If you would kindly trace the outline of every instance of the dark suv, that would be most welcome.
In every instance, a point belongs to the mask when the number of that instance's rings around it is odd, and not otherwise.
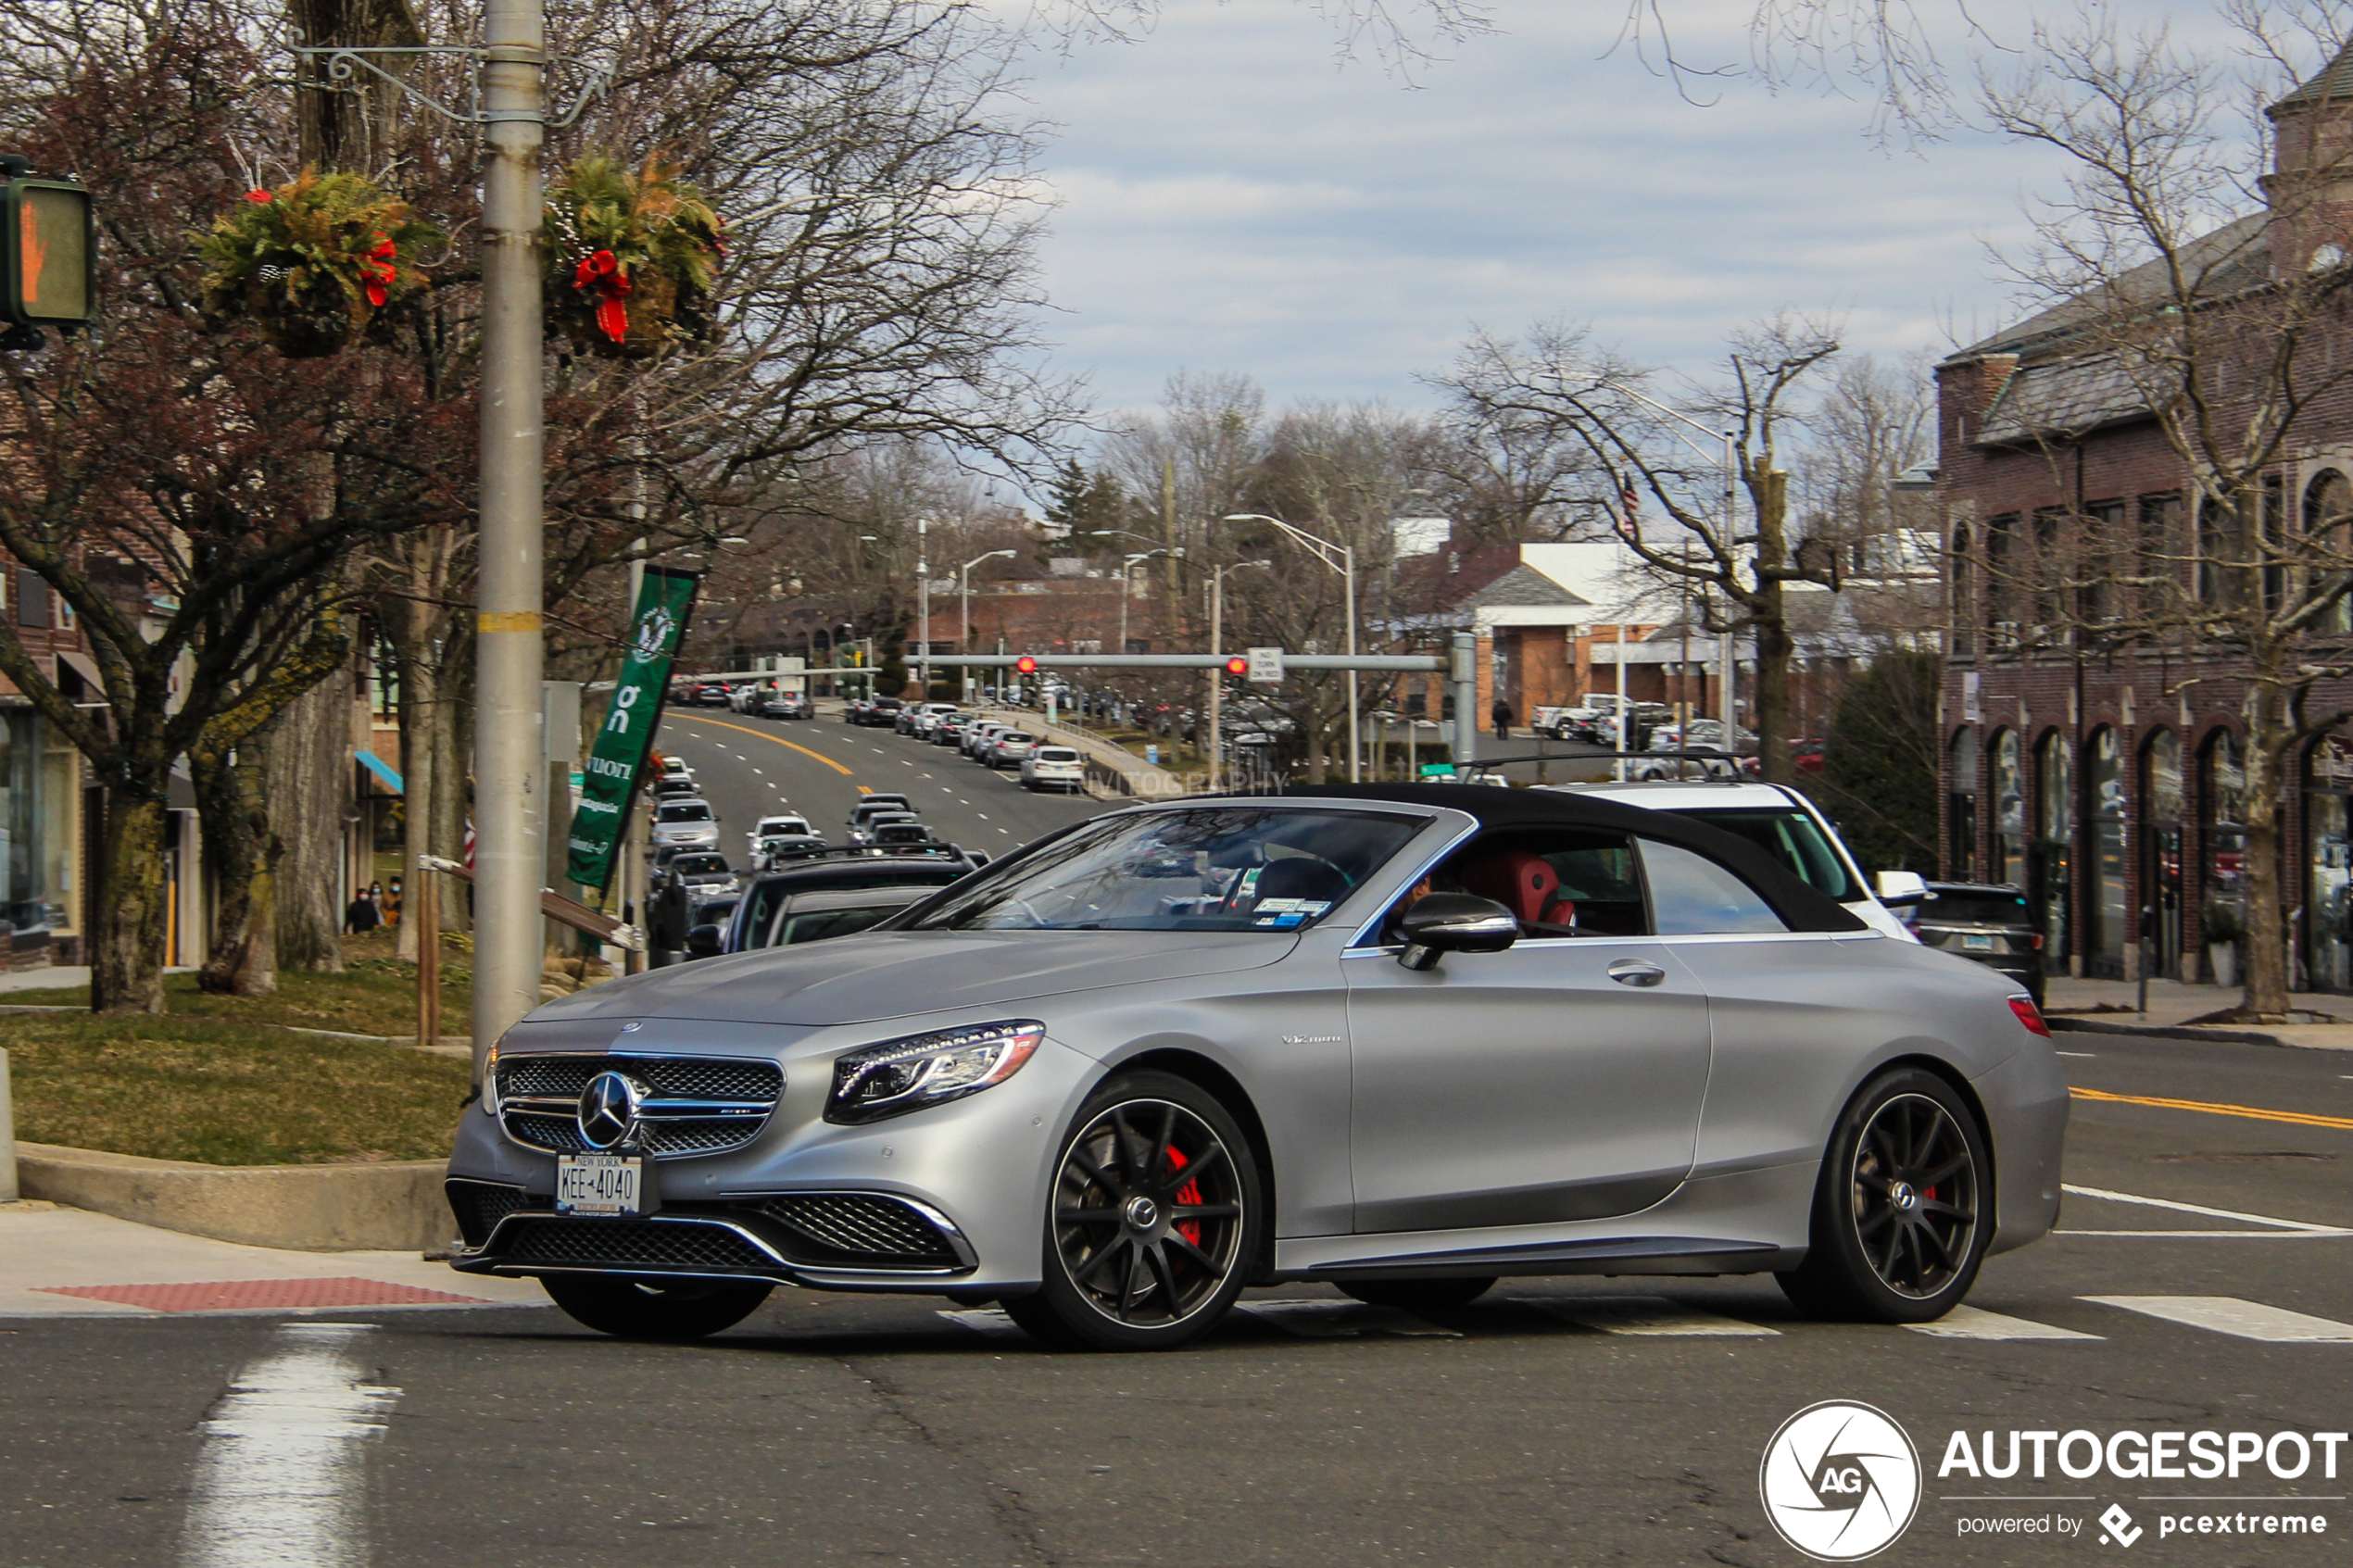
[[[903,850],[879,857],[864,851],[832,851],[781,871],[752,878],[727,924],[698,926],[687,935],[687,949],[694,957],[707,957],[852,934],[867,927],[978,868],[987,859],[941,843],[920,850]]]
[[[2043,936],[2034,929],[2025,894],[2015,885],[1929,882],[1930,899],[1902,912],[1922,945],[1980,962],[2017,981],[2027,989],[2039,1010],[2044,1001],[2045,981],[2041,953]]]

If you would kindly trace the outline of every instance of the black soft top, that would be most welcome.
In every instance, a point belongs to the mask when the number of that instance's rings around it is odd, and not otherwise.
[[[1852,932],[1873,929],[1866,922],[1789,871],[1760,847],[1738,836],[1682,815],[1573,793],[1467,784],[1344,784],[1291,786],[1277,792],[1280,797],[1398,803],[1464,811],[1491,832],[1536,827],[1578,827],[1637,834],[1691,849],[1720,863],[1752,885],[1793,931]]]

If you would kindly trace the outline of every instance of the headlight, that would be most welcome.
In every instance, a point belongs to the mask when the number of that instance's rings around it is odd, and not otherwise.
[[[835,1123],[858,1124],[959,1098],[1001,1083],[1022,1068],[1042,1041],[1046,1025],[1037,1021],[1009,1021],[943,1031],[878,1044],[837,1058],[824,1119]]]

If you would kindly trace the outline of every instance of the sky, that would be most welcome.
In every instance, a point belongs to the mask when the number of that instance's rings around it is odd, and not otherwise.
[[[1691,104],[1628,51],[1609,53],[1621,11],[1613,0],[1496,0],[1497,35],[1459,42],[1406,84],[1370,56],[1337,63],[1333,28],[1307,0],[1167,0],[1156,28],[1139,41],[1083,44],[1031,59],[1027,96],[1060,131],[1039,165],[1060,205],[1042,252],[1057,367],[1087,375],[1098,408],[1145,408],[1176,370],[1244,372],[1278,405],[1297,398],[1435,406],[1416,373],[1443,370],[1474,326],[1509,332],[1547,316],[1593,321],[1602,338],[1647,363],[1700,371],[1741,322],[1782,307],[1832,314],[1851,348],[1888,355],[1974,340],[2013,314],[1985,245],[2022,236],[2021,196],[2058,176],[2049,157],[1967,132],[1914,150],[1873,144],[1868,100],[1724,81],[1712,106]],[[1688,56],[1745,59],[1744,5],[1692,0],[1680,12]]]

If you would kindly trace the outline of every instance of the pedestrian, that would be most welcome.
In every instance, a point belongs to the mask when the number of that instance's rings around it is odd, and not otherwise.
[[[386,925],[396,928],[399,925],[401,916],[403,885],[402,880],[397,874],[391,878],[386,891],[382,910]]]
[[[1500,739],[1508,739],[1510,729],[1514,721],[1514,710],[1508,699],[1499,696],[1492,704],[1491,715],[1495,734]]]
[[[361,935],[369,935],[378,928],[380,920],[377,907],[364,890],[356,894],[346,912],[344,927],[346,934]]]

